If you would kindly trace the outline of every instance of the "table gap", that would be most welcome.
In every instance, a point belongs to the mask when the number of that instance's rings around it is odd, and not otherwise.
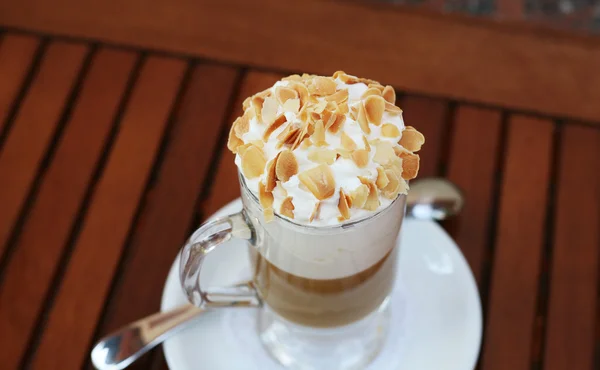
[[[4,127],[0,132],[0,150],[2,150],[3,145],[7,137],[14,122],[22,102],[27,94],[32,83],[37,75],[41,63],[49,42],[49,38],[42,38],[40,43],[34,55],[30,68],[25,77],[17,95],[7,115]]]
[[[540,370],[544,368],[545,337],[547,326],[547,319],[551,279],[551,271],[553,252],[553,237],[555,221],[554,215],[556,207],[556,198],[557,190],[559,186],[559,164],[562,147],[561,135],[563,126],[556,120],[552,140],[552,148],[550,161],[551,165],[550,170],[546,208],[545,231],[542,251],[540,261],[540,272],[537,296],[537,306],[536,317],[534,321],[533,335],[531,353],[531,370]]]

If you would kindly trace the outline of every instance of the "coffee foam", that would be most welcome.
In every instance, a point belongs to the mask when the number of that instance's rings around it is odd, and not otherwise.
[[[280,217],[271,222],[267,223],[260,212],[260,206],[246,194],[245,205],[255,222],[261,223],[256,229],[258,233],[257,247],[259,252],[271,263],[283,271],[300,277],[312,279],[336,279],[351,276],[369,268],[386,256],[395,245],[404,214],[406,195],[401,195],[387,208],[368,219],[352,224],[329,228],[309,227],[298,225]]]

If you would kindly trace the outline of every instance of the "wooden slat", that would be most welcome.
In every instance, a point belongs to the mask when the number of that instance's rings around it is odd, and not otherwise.
[[[89,75],[84,82],[80,95],[52,161],[40,186],[39,193],[16,243],[14,253],[8,263],[0,289],[0,332],[12,339],[3,344],[4,350],[0,352],[0,363],[9,368],[16,368],[26,348],[29,337],[35,328],[36,320],[42,308],[63,251],[92,177],[97,162],[110,132],[114,118],[135,60],[135,54],[105,49],[101,49],[93,59]]]
[[[496,9],[495,16],[496,16],[504,20],[509,19],[520,19],[524,16],[525,10],[525,0],[498,0],[496,3]]]
[[[451,222],[450,229],[453,236],[463,252],[473,272],[477,281],[481,286],[489,240],[491,212],[496,189],[496,174],[498,170],[496,165],[501,133],[501,115],[499,111],[462,105],[457,107],[452,135],[447,177],[463,190],[466,200],[464,207],[457,219]]]
[[[14,34],[7,34],[2,39],[0,43],[0,77],[2,81],[0,84],[0,136],[7,124],[8,115],[11,110],[34,59],[35,53],[40,43],[39,39],[34,37]]]
[[[88,355],[87,350],[132,222],[140,201],[168,121],[169,114],[177,94],[186,66],[182,60],[158,57],[149,57],[143,66],[122,121],[122,126],[101,178],[96,188],[67,268],[48,315],[47,323],[32,361],[31,368],[48,370],[55,369],[79,369]]]
[[[201,203],[201,213],[207,218],[230,201],[240,196],[240,192],[237,173],[237,168],[234,162],[234,156],[225,146],[220,157],[216,175],[213,183],[210,195],[206,201]],[[244,77],[233,106],[232,112],[229,118],[229,122],[233,122],[234,119],[242,114],[242,102],[248,97],[271,86],[284,76],[278,74],[254,71],[250,71]]]
[[[237,72],[234,68],[206,64],[197,66],[193,72],[181,104],[178,109],[167,149],[155,185],[148,196],[128,250],[127,263],[119,280],[118,286],[108,304],[108,314],[99,331],[100,336],[128,323],[158,311],[161,294],[165,279],[178,250],[187,237],[188,230],[203,183],[212,179],[207,179],[207,172],[219,143],[219,137],[224,125],[229,126],[228,118],[229,99],[234,94]],[[132,368],[148,369],[148,356]]]
[[[2,184],[0,195],[0,255],[1,258],[12,229],[15,225],[17,218],[31,187],[40,164],[48,148],[56,128],[59,122],[70,92],[74,85],[76,78],[88,49],[85,45],[62,42],[55,42],[49,45],[37,75],[20,108],[13,126],[0,153],[0,177]]]
[[[598,263],[600,244],[600,130],[584,127],[567,125],[563,130],[561,152],[559,163],[558,186],[554,219],[554,244],[550,277],[550,288],[544,359],[544,370],[593,369],[597,309],[598,275]]]
[[[442,100],[420,97],[408,96],[401,100],[400,105],[403,110],[403,117],[406,125],[416,127],[426,138],[426,142],[422,149],[418,154],[420,155],[420,162],[419,177],[435,176],[437,174],[442,154],[443,144],[445,139],[444,135],[446,131],[446,119],[448,108],[448,104]]]
[[[600,60],[600,42],[597,38],[571,35],[526,24],[502,23],[462,16],[407,9],[390,4],[376,4],[366,1],[319,1],[239,0],[213,1],[183,0],[175,2],[167,0],[151,1],[135,0],[124,2],[117,0],[98,1],[81,6],[79,0],[40,1],[36,0],[5,1],[0,4],[0,24],[43,32],[98,39],[119,43],[194,55],[269,68],[330,74],[338,69],[374,78],[408,91],[437,96],[443,96],[600,122],[600,74],[596,73]],[[349,26],[348,20],[358,20],[359,26]],[[285,46],[285,52],[279,52],[273,45]],[[300,21],[303,27],[293,27]]]
[[[523,370],[531,368],[532,337],[536,312],[541,255],[544,239],[544,232],[550,172],[552,145],[553,123],[549,121],[518,115],[510,118],[503,183],[500,193],[500,207],[488,313],[482,361],[484,370]]]

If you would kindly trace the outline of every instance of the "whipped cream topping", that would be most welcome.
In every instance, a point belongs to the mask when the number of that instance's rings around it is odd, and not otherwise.
[[[290,76],[264,91],[246,100],[244,115],[234,122],[227,145],[236,155],[235,162],[244,177],[247,186],[261,201],[267,221],[276,213],[297,223],[318,226],[334,225],[362,219],[389,206],[398,194],[406,194],[408,187],[407,180],[417,175],[419,156],[413,153],[419,149],[424,140],[418,131],[405,126],[401,110],[395,106],[395,93],[391,87],[384,87],[376,82],[336,72],[335,77],[301,76]],[[408,134],[403,141],[403,133]]]

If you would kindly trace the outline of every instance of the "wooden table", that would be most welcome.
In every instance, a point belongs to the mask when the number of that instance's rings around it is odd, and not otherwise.
[[[218,208],[238,196],[236,169],[224,144],[230,123],[240,112],[242,99],[297,70],[329,74],[338,68],[395,85],[406,120],[427,135],[420,176],[446,176],[464,189],[468,201],[460,217],[445,225],[465,254],[479,285],[486,320],[480,370],[563,369],[597,369],[600,365],[599,286],[600,200],[600,41],[593,37],[560,33],[519,23],[497,23],[399,8],[330,1],[280,2],[273,0],[207,2],[186,0],[179,3],[106,0],[85,6],[74,0],[51,2],[25,0],[18,2],[0,1],[0,128],[0,362],[2,369],[91,369],[88,353],[96,339],[131,321],[157,311],[164,280],[177,251],[189,233]],[[134,369],[166,369],[159,349],[141,359]],[[357,20],[362,27],[342,27],[348,19]]]

